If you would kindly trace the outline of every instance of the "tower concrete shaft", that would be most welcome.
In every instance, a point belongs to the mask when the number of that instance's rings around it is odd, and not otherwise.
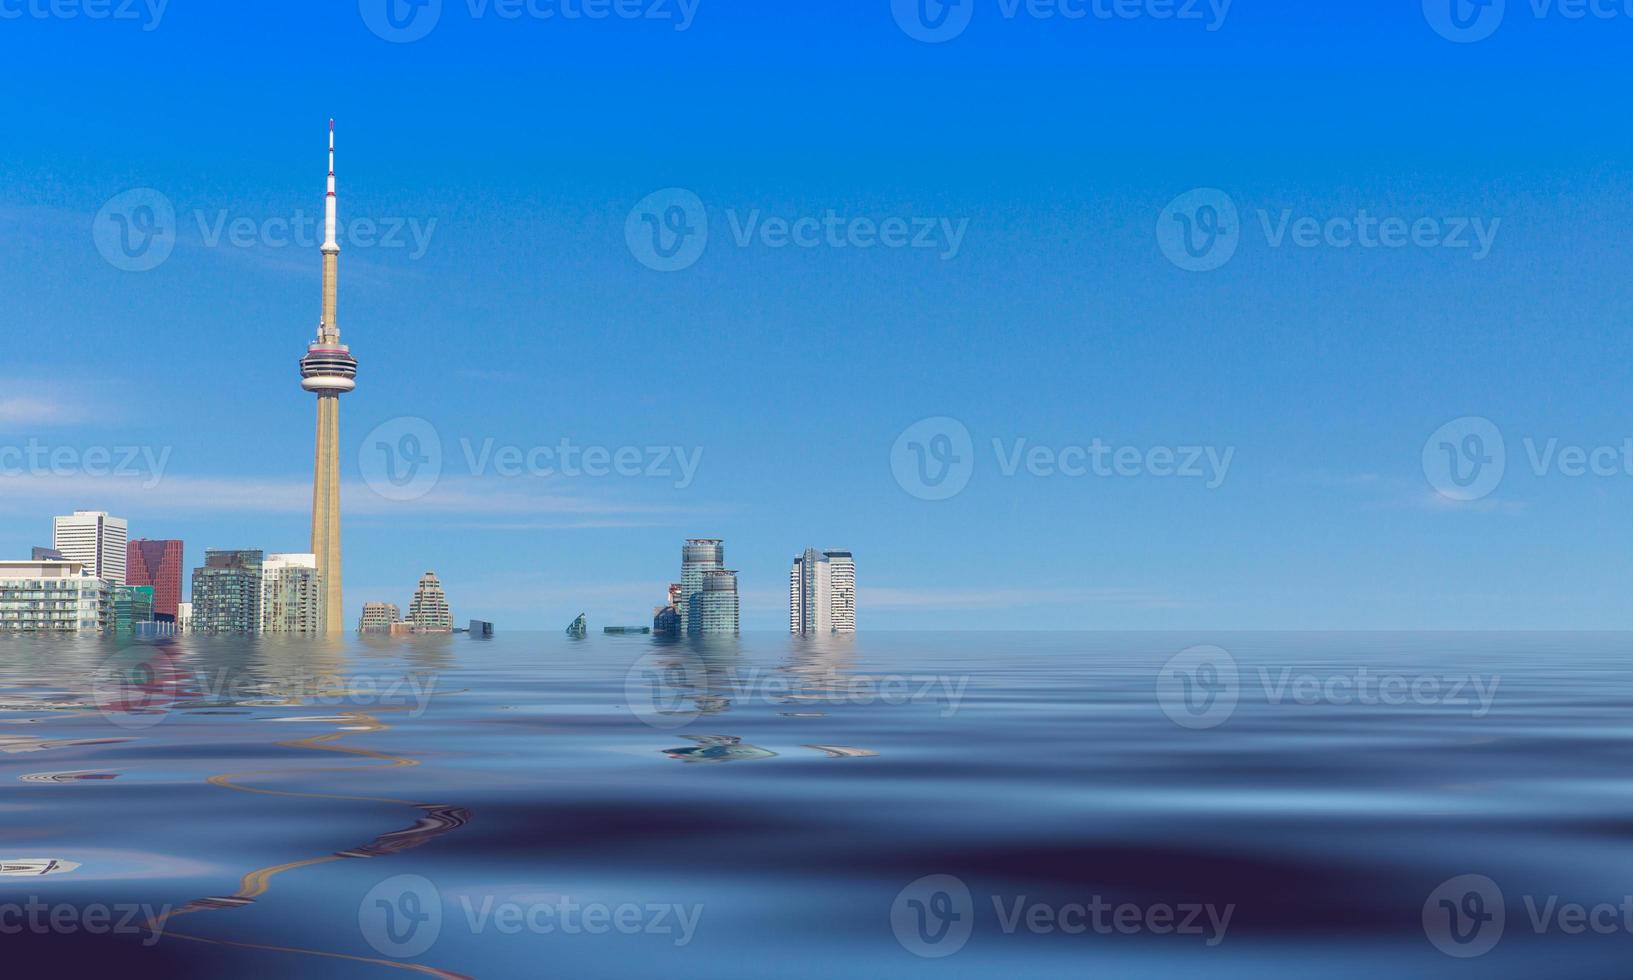
[[[339,470],[339,398],[337,394],[319,394],[318,403],[311,549],[317,559],[324,599],[324,633],[344,633],[343,608]]]

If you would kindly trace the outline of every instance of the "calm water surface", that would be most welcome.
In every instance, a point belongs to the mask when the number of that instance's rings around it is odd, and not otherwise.
[[[1027,977],[1337,976],[1627,977],[1633,967],[1633,637],[1617,634],[871,634],[806,642],[772,633],[706,645],[628,637],[513,635],[317,643],[194,638],[134,645],[79,638],[0,638],[0,955],[18,975],[110,968],[150,976]]]

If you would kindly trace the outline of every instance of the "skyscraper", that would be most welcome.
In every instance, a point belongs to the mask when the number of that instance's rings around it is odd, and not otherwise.
[[[268,633],[325,633],[324,591],[315,556],[310,554],[269,554],[262,565],[261,594],[261,631]]]
[[[100,511],[76,511],[73,515],[55,517],[53,523],[53,548],[70,561],[80,562],[93,575],[116,585],[126,584],[126,555],[128,539],[128,522]]]
[[[856,629],[855,567],[853,553],[846,551],[819,552],[809,549],[794,560],[790,578],[790,633],[803,634],[850,633]]]
[[[177,615],[177,607],[180,601],[183,571],[183,542],[179,540],[142,540],[130,541],[127,547],[126,584],[134,586],[152,586],[154,591],[154,616],[160,621],[174,621]]]
[[[432,633],[453,632],[453,619],[449,605],[439,580],[433,571],[427,571],[421,578],[411,602],[407,619],[416,633]]]
[[[334,167],[334,124],[330,120],[329,165],[325,211],[325,238],[322,248],[322,308],[317,338],[301,361],[302,388],[317,395],[318,402],[312,533],[312,552],[316,558],[325,593],[325,633],[343,633],[342,568],[339,478],[339,396],[354,389],[358,363],[341,341],[337,317],[338,242],[336,236],[336,181]]]
[[[205,553],[205,565],[194,570],[192,576],[192,631],[198,633],[256,633],[261,628],[261,581],[264,556],[260,550],[222,550],[208,549]]]
[[[683,558],[678,609],[680,633],[684,634],[698,632],[693,622],[692,609],[694,598],[702,591],[705,574],[709,571],[723,569],[724,549],[722,539],[688,539],[683,546]]]
[[[737,635],[740,630],[740,610],[737,586],[737,574],[734,570],[714,569],[704,573],[702,591],[693,598],[693,633],[699,635]]]

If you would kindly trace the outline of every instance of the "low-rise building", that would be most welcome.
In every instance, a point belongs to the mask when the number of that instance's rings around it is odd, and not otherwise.
[[[112,618],[111,585],[94,575],[83,562],[46,560],[42,561],[0,561],[0,631],[102,632],[110,628]]]
[[[393,603],[377,602],[364,603],[358,631],[365,633],[390,633],[394,625],[402,621],[399,607]]]
[[[154,625],[156,601],[155,589],[151,586],[115,585],[110,588],[112,607],[112,627],[117,634],[128,635],[145,632],[144,628]]]

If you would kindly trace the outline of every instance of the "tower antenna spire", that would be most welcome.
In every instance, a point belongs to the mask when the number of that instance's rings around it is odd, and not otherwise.
[[[323,257],[323,304],[319,332],[319,340],[337,344],[340,336],[337,319],[337,289],[339,245],[337,239],[337,201],[334,156],[334,121],[332,117],[329,122],[328,165],[325,208],[325,237],[321,250]]]

